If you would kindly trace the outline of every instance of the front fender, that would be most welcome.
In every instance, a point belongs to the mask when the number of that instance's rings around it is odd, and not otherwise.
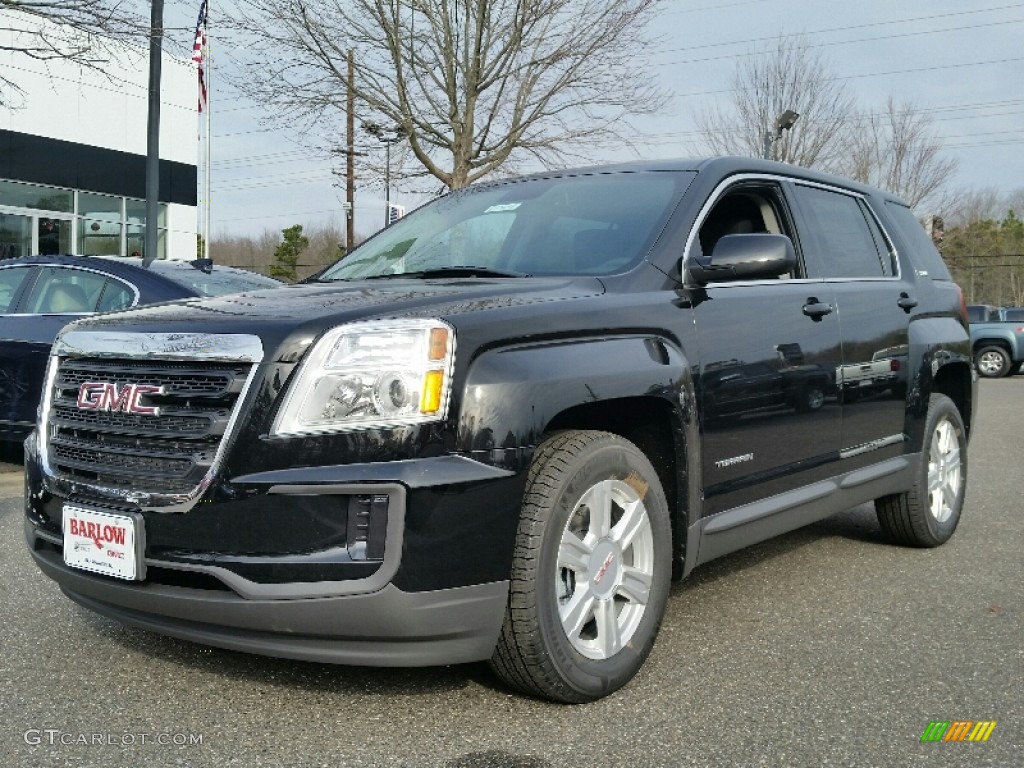
[[[692,422],[693,386],[688,363],[679,348],[655,336],[624,336],[554,341],[511,346],[487,351],[472,363],[458,400],[457,450],[487,463],[521,469],[522,450],[535,447],[556,415],[574,407],[626,398],[647,397],[662,399],[678,414],[680,423]]]

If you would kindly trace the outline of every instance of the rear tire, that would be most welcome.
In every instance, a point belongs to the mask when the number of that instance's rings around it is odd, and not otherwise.
[[[608,433],[591,431],[569,431],[555,434],[538,447],[528,474],[514,556],[509,605],[491,665],[496,674],[510,686],[531,695],[563,703],[580,703],[595,700],[622,687],[635,675],[652,649],[668,596],[671,576],[672,538],[669,509],[655,470],[641,451],[625,439]]]
[[[999,346],[992,345],[980,348],[975,354],[974,360],[976,369],[981,376],[988,378],[999,378],[1004,376],[1010,371],[1011,361],[1007,351]]]
[[[823,388],[816,384],[809,384],[798,391],[797,398],[795,406],[797,411],[802,413],[818,411],[824,404],[825,396]]]
[[[930,398],[926,422],[920,463],[914,485],[910,491],[878,498],[875,503],[877,516],[884,531],[898,543],[919,547],[933,547],[941,545],[953,535],[961,515],[967,479],[967,447],[965,430],[959,410],[949,398],[939,393]]]

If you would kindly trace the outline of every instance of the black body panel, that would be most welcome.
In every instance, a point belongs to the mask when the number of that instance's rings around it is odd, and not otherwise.
[[[85,480],[56,478],[43,450],[61,441],[47,412],[27,446],[26,537],[37,562],[81,603],[140,626],[247,650],[355,663],[393,663],[394,646],[329,652],[308,636],[318,602],[331,614],[331,627],[369,614],[375,597],[385,611],[418,606],[435,618],[449,592],[477,618],[460,614],[476,639],[471,651],[446,657],[452,637],[441,630],[423,660],[482,658],[503,616],[524,488],[534,451],[547,436],[564,429],[608,431],[630,440],[650,458],[671,507],[677,576],[708,560],[851,506],[906,489],[920,466],[923,422],[932,392],[952,397],[969,429],[976,402],[969,341],[956,287],[915,270],[912,253],[884,211],[889,196],[871,188],[776,163],[730,158],[696,162],[642,163],[565,174],[689,174],[641,260],[614,274],[488,276],[484,267],[463,276],[384,274],[371,279],[305,284],[265,292],[157,305],[78,322],[64,334],[258,339],[263,355],[245,363],[248,376],[222,432],[204,454],[208,477],[166,509],[141,493],[103,494]],[[439,321],[455,335],[445,416],[399,426],[274,433],[324,334],[347,325],[420,321]],[[123,583],[75,572],[60,563],[62,505],[68,501],[143,515],[151,582]],[[792,192],[799,184],[841,192],[843,201],[871,214],[879,254],[896,265],[870,279],[835,278],[826,269],[832,243],[809,237],[813,225]],[[762,279],[691,280],[686,264],[698,259],[703,277],[716,274],[713,244],[704,227],[728,201],[754,203],[759,249],[771,242],[792,272]],[[269,630],[275,616],[288,617],[295,629]],[[745,253],[742,241],[729,240],[730,259]],[[230,606],[229,618],[214,620],[221,604]],[[184,606],[189,599],[198,609],[194,623]],[[291,598],[308,598],[302,615]],[[510,203],[493,207],[498,214],[516,209]],[[394,630],[408,641],[408,624]],[[747,263],[744,274],[765,276]],[[159,599],[146,606],[147,589]],[[246,615],[246,599],[259,606]]]

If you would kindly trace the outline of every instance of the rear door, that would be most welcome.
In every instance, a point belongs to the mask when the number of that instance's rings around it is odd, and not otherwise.
[[[855,192],[833,187],[800,182],[793,189],[805,253],[821,265],[823,276],[837,303],[843,357],[837,384],[843,407],[841,451],[844,456],[865,455],[856,463],[870,463],[903,451],[908,367],[908,323],[918,301],[912,271],[908,266],[901,275],[894,246],[882,229],[866,198]]]

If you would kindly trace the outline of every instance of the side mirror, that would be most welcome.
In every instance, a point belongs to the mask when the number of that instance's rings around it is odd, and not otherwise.
[[[784,235],[758,233],[726,235],[718,240],[708,263],[702,264],[692,259],[686,268],[687,282],[700,287],[715,282],[742,280],[770,279],[791,272],[796,263],[795,251],[791,240]]]

